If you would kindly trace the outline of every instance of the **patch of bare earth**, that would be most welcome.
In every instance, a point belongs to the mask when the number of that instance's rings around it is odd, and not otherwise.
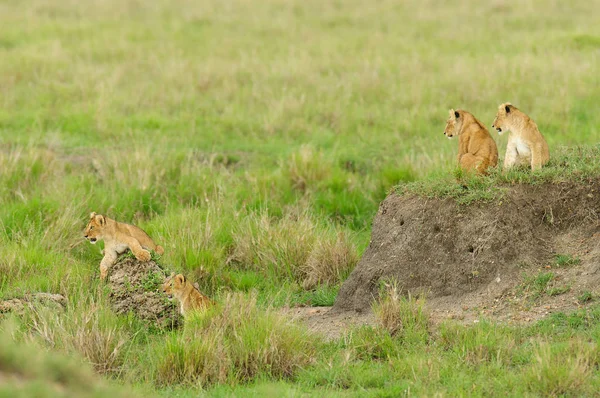
[[[453,199],[429,199],[414,195],[400,196],[392,193],[381,205],[373,224],[371,241],[361,260],[342,287],[332,310],[323,319],[358,317],[370,312],[371,305],[378,297],[381,281],[396,280],[406,294],[426,294],[429,311],[434,322],[452,318],[469,324],[483,317],[509,323],[534,321],[553,313],[570,311],[583,305],[578,299],[585,294],[600,295],[600,180],[594,179],[587,182],[512,186],[501,199],[459,206]],[[544,289],[536,292],[536,276],[552,272],[552,279]],[[555,261],[556,255],[566,255],[579,261],[575,264],[558,266]]]
[[[294,307],[292,308],[285,308],[281,311],[289,317],[302,323],[312,332],[320,335],[329,340],[333,340],[343,336],[343,334],[355,327],[359,327],[365,325],[375,325],[376,321],[372,312],[367,312],[359,313],[347,311],[341,312],[332,311],[330,307]]]

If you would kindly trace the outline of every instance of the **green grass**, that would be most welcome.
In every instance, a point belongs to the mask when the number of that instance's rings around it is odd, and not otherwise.
[[[453,197],[460,203],[501,198],[506,186],[585,179],[599,175],[598,48],[600,33],[595,2],[553,3],[531,0],[518,7],[474,1],[439,3],[416,1],[340,2],[263,0],[222,2],[156,1],[49,2],[7,0],[0,5],[0,299],[35,291],[63,293],[71,302],[63,316],[40,310],[20,316],[11,338],[46,348],[23,366],[43,370],[29,376],[37,389],[55,393],[55,372],[45,377],[46,361],[62,361],[66,352],[116,384],[131,384],[144,395],[197,396],[201,385],[208,396],[275,395],[374,396],[591,395],[598,390],[598,311],[597,307],[532,327],[519,328],[483,323],[467,328],[446,325],[440,336],[425,328],[416,301],[387,303],[403,327],[391,335],[387,327],[362,328],[332,343],[281,330],[272,312],[285,305],[332,305],[342,283],[369,244],[371,223],[380,203],[391,190],[433,197]],[[166,249],[159,263],[184,274],[220,304],[233,294],[254,305],[251,324],[228,330],[222,313],[211,314],[228,333],[201,323],[196,331],[165,332],[109,310],[106,291],[97,284],[101,247],[87,244],[81,234],[91,210],[141,227]],[[537,172],[494,170],[489,177],[465,176],[455,169],[457,144],[441,136],[448,108],[465,108],[487,125],[493,120],[498,104],[509,100],[533,118],[551,146],[551,164]],[[274,362],[260,350],[272,342],[270,335],[291,361]],[[557,295],[564,286],[532,281],[527,291]],[[230,361],[216,377],[211,359],[222,354]],[[296,361],[299,347],[311,347],[311,361]],[[206,358],[207,373],[185,367]],[[576,257],[557,258],[556,266],[575,266]],[[508,138],[494,134],[502,157]],[[191,354],[184,351],[191,336],[217,340],[193,341]],[[2,393],[13,394],[21,384],[12,380]],[[159,279],[149,277],[144,286],[156,289]],[[249,374],[241,357],[258,365]],[[65,381],[64,394],[78,396]],[[176,374],[158,376],[172,365]],[[581,303],[593,299],[592,293],[579,297]],[[83,380],[99,378],[84,370]],[[229,341],[233,351],[224,349],[222,342]],[[239,341],[231,330],[243,331]]]
[[[556,254],[554,260],[554,265],[558,267],[568,267],[579,264],[581,261],[579,257],[575,257],[571,255],[567,254]]]
[[[545,295],[552,296],[557,296],[570,291],[570,285],[564,285],[557,281],[556,274],[552,272],[540,272],[536,275],[524,276],[524,281],[518,288],[518,292],[532,302],[541,298]]]
[[[483,176],[463,173],[460,169],[454,169],[452,174],[447,170],[441,172],[436,170],[421,180],[398,185],[394,190],[399,194],[415,194],[432,198],[453,198],[460,204],[467,204],[477,201],[501,200],[505,192],[511,185],[520,184],[536,184],[570,182],[584,182],[591,178],[597,178],[600,174],[600,163],[596,160],[600,155],[600,144],[575,147],[561,147],[556,149],[549,163],[541,169],[534,172],[525,168],[516,168],[505,172],[499,167],[492,169],[488,176]],[[563,266],[558,262],[567,260],[557,258],[556,265]]]

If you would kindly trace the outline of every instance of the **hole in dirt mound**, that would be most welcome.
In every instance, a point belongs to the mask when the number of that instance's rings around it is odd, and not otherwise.
[[[462,205],[450,198],[425,198],[412,194],[400,195],[392,192],[382,203],[373,224],[371,241],[362,258],[342,287],[334,305],[334,311],[368,311],[377,298],[382,281],[397,280],[404,293],[417,294],[424,293],[429,302],[443,302],[448,308],[464,306],[467,298],[480,297],[497,300],[522,283],[524,274],[544,271],[554,266],[552,262],[557,253],[568,253],[582,259],[580,263],[559,278],[575,290],[594,289],[600,285],[600,179],[590,179],[583,182],[566,182],[508,186],[501,198]]]
[[[182,324],[183,320],[174,301],[170,301],[160,289],[165,277],[169,272],[165,270],[155,261],[141,262],[131,255],[125,255],[120,257],[114,265],[110,268],[108,280],[109,297],[113,310],[118,314],[125,314],[132,312],[139,318],[158,328],[176,328]]]

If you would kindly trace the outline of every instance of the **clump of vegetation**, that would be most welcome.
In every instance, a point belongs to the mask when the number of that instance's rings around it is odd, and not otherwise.
[[[65,313],[59,313],[43,308],[33,308],[24,314],[24,322],[29,338],[37,341],[41,341],[49,347],[69,353],[76,353],[86,359],[93,367],[97,373],[109,375],[115,375],[120,373],[125,362],[125,352],[126,344],[131,337],[128,332],[121,327],[119,319],[99,300],[89,297],[76,304],[70,302]]]
[[[586,290],[579,295],[578,298],[579,303],[586,303],[591,301],[594,299],[594,295],[588,290]]]
[[[426,341],[429,335],[429,317],[425,308],[425,301],[421,298],[416,298],[409,294],[407,297],[401,295],[401,291],[396,282],[393,281],[382,285],[383,290],[378,303],[374,304],[373,310],[382,328],[388,331],[391,336],[397,336],[402,339],[408,341]]]
[[[310,253],[303,268],[304,277],[303,286],[306,289],[311,289],[320,284],[333,285],[338,284],[346,278],[358,262],[359,258],[356,248],[349,240],[346,234],[339,232],[336,240],[330,240],[322,239],[317,242]]]
[[[267,214],[256,215],[243,224],[238,226],[233,234],[233,251],[230,257],[230,262],[241,269],[258,271],[264,275],[274,278],[287,278],[292,280],[301,281],[304,275],[302,269],[307,260],[317,238],[314,232],[317,227],[314,219],[306,213],[296,214],[291,214],[282,218],[271,217]]]
[[[478,366],[488,363],[496,364],[499,366],[513,366],[519,359],[512,357],[518,346],[523,343],[524,338],[517,333],[513,333],[509,328],[484,321],[479,323],[476,327],[465,327],[461,325],[445,324],[440,329],[439,341],[442,346],[470,364]]]
[[[19,326],[17,322],[4,321],[0,326],[0,380],[0,396],[15,397],[53,397],[57,396],[82,397],[134,397],[139,395],[125,387],[109,386],[107,382],[103,381],[78,356],[68,355],[55,352],[49,352],[35,341],[17,342],[12,338]]]
[[[269,217],[266,213],[259,216],[253,222],[238,226],[233,235],[234,247],[228,261],[243,270],[253,270],[275,279],[287,278],[303,285],[305,289],[311,289],[320,284],[335,285],[345,279],[358,261],[357,249],[346,234],[320,230],[320,225],[314,218],[305,213],[299,213],[280,218]]]
[[[322,151],[316,150],[312,147],[304,144],[296,153],[293,153],[287,164],[287,174],[293,188],[302,192],[314,190],[321,181],[327,180],[331,173],[333,168],[331,162]]]
[[[183,384],[208,386],[217,383],[246,383],[254,380],[260,376],[276,379],[293,377],[298,371],[312,362],[316,351],[316,340],[304,330],[271,310],[262,310],[257,307],[256,295],[231,294],[225,297],[220,307],[187,320],[183,334],[172,334],[163,342],[157,343],[153,355],[156,359],[153,370],[156,383],[160,385]]]
[[[558,267],[567,267],[579,264],[581,261],[579,257],[575,257],[569,254],[556,254],[554,258],[554,265]]]
[[[150,272],[141,282],[143,289],[147,291],[155,291],[164,283],[165,279],[165,275],[161,273],[157,272]]]
[[[589,382],[599,363],[599,353],[598,346],[581,339],[576,339],[556,346],[543,342],[537,343],[534,350],[532,363],[524,369],[524,377],[528,390],[535,394],[550,396],[584,396],[588,394],[594,389]]]
[[[542,297],[543,295],[556,296],[570,291],[570,286],[566,285],[556,285],[556,275],[551,272],[541,272],[536,275],[526,276],[524,281],[519,288],[520,292],[533,301]]]

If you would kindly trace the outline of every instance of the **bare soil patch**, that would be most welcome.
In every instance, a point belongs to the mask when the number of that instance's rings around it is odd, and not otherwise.
[[[365,325],[375,325],[376,321],[373,312],[367,312],[359,313],[348,311],[332,311],[332,307],[295,307],[291,308],[285,308],[281,311],[289,317],[302,323],[311,331],[324,337],[328,340],[333,340],[342,337],[348,330]]]

